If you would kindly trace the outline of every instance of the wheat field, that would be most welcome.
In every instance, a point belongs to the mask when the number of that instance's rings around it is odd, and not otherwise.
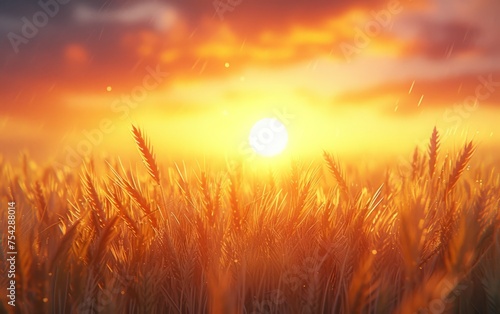
[[[5,290],[0,294],[0,312],[25,313],[445,313],[498,313],[500,306],[500,176],[493,166],[469,161],[482,157],[474,155],[476,144],[468,141],[458,153],[442,152],[439,132],[434,127],[426,151],[415,149],[410,173],[402,173],[397,166],[382,171],[385,175],[369,177],[351,170],[332,152],[323,152],[323,163],[292,162],[288,171],[269,170],[266,174],[249,172],[243,161],[225,169],[161,162],[143,130],[133,126],[130,144],[135,142],[144,167],[126,167],[119,157],[106,160],[88,160],[76,169],[40,168],[25,156],[20,167],[0,161],[0,194],[2,206],[15,200],[17,213],[17,304],[15,308],[8,306]],[[7,233],[2,231],[0,255],[0,287],[8,287],[6,254]],[[0,230],[7,230],[7,212],[0,212]]]

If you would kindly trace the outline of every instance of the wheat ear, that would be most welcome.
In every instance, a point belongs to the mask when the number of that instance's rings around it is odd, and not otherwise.
[[[435,172],[436,166],[437,157],[440,146],[440,142],[438,132],[435,126],[434,128],[430,139],[429,148],[429,174],[431,178],[432,178]]]
[[[125,179],[114,169],[110,168],[111,172],[113,173],[115,177],[114,182],[135,201],[144,212],[151,223],[154,229],[158,229],[158,223],[156,217],[152,214],[155,214],[151,211],[151,207],[149,203],[146,199],[141,193],[137,184],[133,181],[130,182]]]
[[[349,197],[348,186],[345,177],[342,172],[339,165],[330,154],[325,151],[323,153],[326,162],[330,171],[336,180],[340,188],[343,195],[347,198]]]
[[[203,196],[203,202],[205,209],[205,215],[208,221],[210,226],[214,226],[215,222],[216,216],[212,199],[210,193],[207,176],[205,172],[202,172],[201,175],[200,181],[201,189]]]
[[[456,185],[461,175],[465,169],[473,154],[475,150],[475,146],[473,144],[471,140],[468,144],[466,144],[459,158],[455,164],[455,166],[452,172],[449,177],[448,184],[446,190],[447,195]]]
[[[239,202],[237,192],[237,184],[236,180],[237,179],[232,176],[230,176],[230,192],[229,190],[230,195],[231,213],[232,213],[231,218],[231,223],[234,230],[239,231],[241,230],[242,219],[239,206]]]
[[[101,264],[102,259],[105,254],[109,249],[109,247],[116,234],[114,227],[119,217],[120,216],[116,216],[109,220],[107,224],[104,228],[98,240],[92,253],[91,258],[89,265],[97,264]]]
[[[106,216],[104,211],[96,189],[94,183],[92,176],[87,172],[82,179],[82,184],[87,198],[90,204],[93,211],[91,213],[92,220],[97,230],[104,228],[104,223]]]
[[[58,260],[63,254],[67,252],[67,251],[71,246],[77,233],[77,229],[79,224],[80,224],[80,220],[76,220],[73,224],[70,229],[67,230],[61,239],[57,248],[57,249],[51,259],[49,265],[49,269],[52,270],[56,264]]]
[[[118,189],[115,185],[112,191],[108,191],[109,195],[107,197],[110,202],[118,209],[120,217],[123,219],[127,227],[132,233],[135,237],[139,235],[139,228],[136,224],[135,222],[128,213],[126,209],[123,205],[121,201],[121,196],[118,195]]]
[[[160,174],[159,170],[154,154],[152,147],[149,143],[147,139],[143,134],[140,129],[132,125],[132,133],[144,163],[148,171],[148,172],[157,184],[160,185]]]
[[[38,208],[37,212],[40,220],[42,221],[46,221],[46,215],[47,203],[43,193],[43,191],[39,181],[36,181],[35,184],[34,188],[36,204]]]

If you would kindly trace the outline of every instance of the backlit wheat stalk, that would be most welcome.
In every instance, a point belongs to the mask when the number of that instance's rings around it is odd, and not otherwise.
[[[435,126],[434,128],[430,139],[429,146],[429,176],[432,178],[434,175],[436,167],[437,158],[440,146],[439,135],[437,130]]]
[[[471,140],[469,143],[464,146],[463,150],[455,164],[453,170],[449,176],[448,183],[446,187],[446,193],[450,192],[456,185],[461,175],[465,169],[475,150],[475,146],[473,144]]]
[[[326,162],[327,162],[328,168],[336,180],[339,186],[343,196],[347,198],[349,197],[349,190],[344,174],[343,174],[339,164],[332,156],[332,155],[324,151],[323,156]]]
[[[139,128],[132,126],[132,133],[135,140],[138,148],[148,172],[158,185],[161,185],[160,178],[160,174],[159,170],[154,154],[153,150],[149,143]]]

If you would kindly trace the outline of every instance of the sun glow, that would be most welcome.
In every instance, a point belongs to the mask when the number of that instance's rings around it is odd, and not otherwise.
[[[256,122],[250,131],[249,140],[251,146],[257,154],[266,157],[270,157],[278,155],[286,148],[288,141],[288,133],[284,125],[277,118],[265,118]]]

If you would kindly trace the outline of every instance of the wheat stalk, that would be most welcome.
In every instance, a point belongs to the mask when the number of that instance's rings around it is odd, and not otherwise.
[[[140,129],[132,125],[132,133],[143,161],[146,167],[148,172],[150,175],[158,185],[161,185],[160,180],[160,174],[159,170],[152,147],[149,143],[147,139],[143,134]]]
[[[92,211],[91,215],[92,219],[98,230],[104,227],[104,222],[106,218],[104,211],[92,178],[90,174],[87,171],[82,179],[82,184],[84,188],[84,191],[90,203]]]
[[[237,192],[237,183],[235,178],[231,174],[230,179],[230,194],[231,214],[232,212],[231,218],[231,222],[233,229],[234,230],[238,232],[241,230],[242,223],[242,219],[240,211],[239,202]]]
[[[344,175],[341,170],[339,165],[330,154],[325,151],[323,153],[324,158],[327,163],[329,169],[332,174],[336,180],[339,186],[344,197],[349,198],[349,189],[345,179]]]
[[[101,261],[104,255],[109,249],[106,249],[110,244],[116,234],[114,230],[114,227],[119,217],[115,215],[115,217],[109,220],[107,224],[104,228],[91,254],[89,254],[91,257],[89,263],[91,265],[97,264],[101,265]]]
[[[436,166],[437,157],[440,146],[439,134],[435,126],[434,128],[430,139],[429,148],[429,175],[431,178],[433,177],[435,172]]]
[[[181,193],[187,205],[192,208],[195,208],[192,197],[189,187],[187,175],[183,175],[180,169],[176,163],[176,169],[180,180],[177,180],[177,183],[181,191]]]
[[[134,221],[127,212],[127,211],[123,205],[118,194],[118,191],[116,187],[113,187],[113,191],[111,193],[109,190],[109,195],[107,196],[111,203],[118,209],[120,216],[124,221],[127,227],[132,233],[135,237],[139,235],[139,228]]]
[[[222,197],[222,181],[219,177],[215,190],[215,195],[213,204],[214,214],[214,218],[218,218],[219,212],[220,212],[220,208]]]
[[[158,223],[156,218],[151,210],[150,204],[148,202],[143,196],[136,186],[135,181],[130,182],[124,178],[114,169],[110,168],[111,171],[114,175],[115,179],[115,183],[131,197],[139,206],[141,210],[143,210],[148,219],[152,224],[152,225],[156,230],[158,227]]]
[[[418,173],[420,160],[420,156],[418,147],[419,146],[415,147],[412,159],[412,180],[416,180],[417,176],[418,178]]]
[[[298,216],[304,207],[311,188],[312,182],[312,180],[308,180],[304,185],[301,190],[300,195],[297,201],[295,210],[297,215]]]
[[[75,237],[77,233],[77,229],[80,223],[80,220],[76,220],[73,224],[66,232],[63,236],[49,264],[49,270],[53,270],[56,263],[63,253],[67,252],[67,251]]]
[[[362,313],[364,308],[373,297],[373,291],[377,289],[377,283],[373,279],[372,269],[373,267],[373,255],[369,254],[360,259],[358,267],[353,273],[347,293],[347,298],[348,302],[347,307],[348,308],[347,312],[352,313]]]
[[[299,192],[299,171],[298,166],[296,162],[293,162],[292,165],[291,170],[290,181],[291,193],[292,199],[294,199],[298,196]]]
[[[466,144],[458,160],[456,161],[455,166],[452,172],[449,176],[448,183],[445,191],[445,195],[449,193],[456,185],[461,175],[465,169],[473,154],[475,150],[475,146],[473,144],[471,140],[468,144]]]
[[[205,172],[201,172],[200,184],[203,197],[202,201],[203,201],[204,206],[205,210],[206,219],[211,227],[213,227],[217,218],[216,215],[216,210],[212,201],[209,188],[207,176]]]
[[[47,212],[46,211],[47,207],[47,203],[45,199],[41,185],[39,181],[36,181],[34,186],[35,198],[38,210],[37,213],[40,220],[45,221],[46,221],[46,216]]]

